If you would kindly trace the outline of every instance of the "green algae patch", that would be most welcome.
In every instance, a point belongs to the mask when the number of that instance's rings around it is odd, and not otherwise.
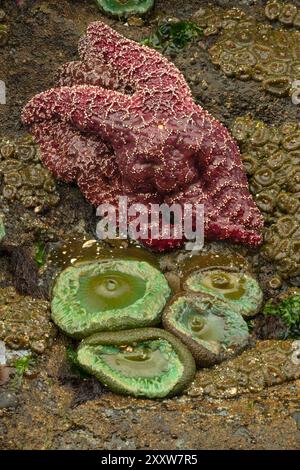
[[[289,329],[288,336],[291,338],[300,338],[300,288],[289,288],[285,293],[280,295],[277,299],[273,299],[266,303],[263,312],[266,315],[270,315],[278,317],[282,319],[284,323]]]
[[[188,21],[163,21],[157,28],[149,38],[145,39],[142,43],[147,46],[154,48],[165,53],[175,52],[182,49],[199,36],[202,35],[203,31],[196,23]]]
[[[82,341],[78,349],[77,355],[79,364],[88,372],[95,375],[97,379],[111,390],[117,393],[136,396],[136,397],[161,398],[178,394],[184,390],[193,379],[195,374],[195,362],[189,350],[175,337],[166,331],[155,328],[147,328],[123,331],[100,333],[94,335]]]
[[[37,242],[35,245],[35,252],[34,259],[38,266],[41,267],[45,264],[46,259],[45,248],[45,244],[42,242]]]
[[[51,308],[53,321],[68,335],[78,338],[82,338],[99,331],[110,331],[150,326],[158,324],[161,318],[161,313],[171,292],[166,279],[161,272],[144,261],[124,260],[105,260],[79,265],[65,269],[58,277],[54,286]]]
[[[300,10],[295,4],[289,3],[285,3],[278,1],[272,1],[267,2],[265,9],[265,16],[271,21],[277,21],[285,26],[291,26],[296,28],[300,28]]]
[[[6,233],[5,228],[4,222],[2,217],[0,215],[0,243],[4,238]]]
[[[143,15],[147,13],[154,5],[154,0],[96,0],[97,5],[106,13],[113,16],[123,17],[127,17],[133,15]]]
[[[240,352],[247,346],[249,339],[249,333],[247,324],[237,310],[227,303],[213,296],[203,293],[200,295],[189,293],[181,293],[174,297],[170,302],[166,308],[163,315],[163,324],[166,329],[178,337],[189,349],[192,353],[198,366],[203,367],[207,367],[219,362]]]
[[[232,272],[219,269],[211,269],[213,270],[197,271],[190,274],[186,279],[184,283],[184,288],[189,291],[196,293],[202,292],[211,294],[227,302],[229,309],[231,307],[245,317],[251,317],[258,313],[262,303],[263,297],[262,291],[257,281],[251,275],[241,272]]]

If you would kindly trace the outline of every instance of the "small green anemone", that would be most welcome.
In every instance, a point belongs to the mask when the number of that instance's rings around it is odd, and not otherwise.
[[[96,0],[97,5],[106,13],[115,16],[122,17],[120,16],[127,17],[133,15],[141,15],[145,14],[152,8],[154,4],[154,0]]]
[[[198,366],[205,367],[210,366],[239,352],[247,346],[249,339],[249,334],[247,324],[238,311],[234,309],[231,305],[213,296],[204,293],[200,295],[188,293],[181,293],[174,297],[166,308],[163,315],[163,324],[166,329],[181,339],[186,345],[192,353]]]
[[[197,271],[191,274],[185,279],[184,286],[185,289],[192,292],[205,292],[216,296],[221,299],[226,300],[227,304],[232,306],[234,309],[239,311],[242,316],[247,317],[251,317],[258,313],[262,303],[263,295],[261,288],[255,279],[248,274],[237,272],[232,272],[219,269],[211,269],[213,270]]]
[[[53,288],[52,311],[52,320],[68,335],[78,338],[82,338],[99,331],[107,331],[156,325],[160,322],[162,311],[171,292],[165,277],[155,268],[148,263],[142,261],[128,260],[105,260],[73,266],[66,269],[59,275]]]
[[[85,370],[96,376],[98,380],[114,392],[138,397],[161,398],[182,392],[193,379],[195,374],[195,362],[189,350],[175,337],[166,331],[156,328],[141,329],[113,332],[99,333],[91,336],[82,341],[79,347],[77,356],[80,364]]]

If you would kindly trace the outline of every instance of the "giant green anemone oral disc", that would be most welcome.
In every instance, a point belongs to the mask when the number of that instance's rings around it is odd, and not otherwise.
[[[96,0],[97,5],[106,13],[113,16],[124,16],[126,17],[132,15],[142,15],[148,12],[152,8],[154,4],[154,0]]]
[[[109,331],[143,327],[159,324],[161,317],[161,313],[171,292],[166,279],[162,273],[145,261],[125,260],[106,260],[72,266],[66,269],[59,275],[54,286],[51,308],[53,321],[68,335],[78,338],[82,338],[100,331]]]
[[[239,312],[230,305],[222,300],[208,294],[203,293],[199,295],[188,293],[181,293],[174,297],[170,302],[166,308],[163,315],[163,324],[166,329],[181,339],[186,345],[192,353],[198,365],[202,367],[210,366],[239,352],[247,346],[249,339],[249,334],[247,324]]]
[[[193,356],[181,341],[166,331],[156,328],[143,328],[116,332],[98,333],[83,340],[79,346],[77,356],[80,365],[87,371],[96,376],[98,380],[114,392],[138,397],[161,398],[177,394],[183,391],[194,378],[196,368]]]
[[[225,301],[235,309],[239,311],[242,316],[247,317],[251,317],[258,313],[262,303],[263,297],[262,291],[257,281],[251,275],[241,272],[232,272],[219,269],[214,269],[210,270],[206,270],[193,272],[185,279],[184,288],[188,291],[196,293],[202,292],[212,294]]]

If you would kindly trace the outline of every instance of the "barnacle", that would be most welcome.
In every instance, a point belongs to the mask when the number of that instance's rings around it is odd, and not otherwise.
[[[57,204],[59,200],[59,196],[56,190],[56,185],[53,178],[47,169],[43,167],[39,160],[39,153],[37,147],[29,137],[25,137],[15,141],[11,141],[7,139],[0,140],[0,177],[3,181],[2,188],[0,192],[5,202],[9,204],[14,201],[19,202],[27,208],[33,208],[37,207],[41,209],[48,206],[52,206]]]
[[[32,298],[29,296],[22,297],[11,287],[0,289],[0,339],[4,341],[9,348],[16,349],[23,349],[30,348],[33,352],[41,353],[50,345],[55,335],[55,329],[50,320],[50,310],[48,301]]]
[[[269,126],[262,122],[254,120],[247,115],[236,119],[232,128],[233,134],[240,144],[242,160],[245,165],[245,169],[248,174],[250,189],[265,219],[265,241],[262,251],[267,258],[274,262],[281,276],[285,278],[296,276],[300,273],[300,232],[299,227],[300,211],[300,128],[297,122],[285,122],[278,128]],[[265,135],[259,146],[257,140],[258,135]],[[274,151],[268,152],[271,144]]]
[[[186,345],[192,353],[198,366],[207,367],[223,360],[239,352],[248,345],[249,335],[247,324],[243,319],[238,311],[231,304],[206,293],[196,294],[186,292],[179,294],[173,298],[166,308],[163,315],[163,324],[166,329],[181,339]]]
[[[193,379],[195,372],[195,362],[189,350],[175,337],[166,331],[155,328],[140,329],[115,332],[98,333],[82,341],[79,347],[77,357],[81,366],[90,373],[96,376],[100,382],[108,386],[112,391],[123,394],[153,398],[160,398],[181,393]]]
[[[53,321],[68,335],[81,338],[98,331],[111,331],[120,329],[135,328],[154,325],[160,322],[161,312],[170,294],[170,289],[164,276],[155,268],[143,261],[127,260],[102,260],[78,265],[67,268],[59,275],[54,286],[51,306]]]
[[[131,15],[142,15],[148,12],[152,8],[154,4],[154,0],[96,0],[98,5],[104,12],[113,16],[123,17],[127,17]]]

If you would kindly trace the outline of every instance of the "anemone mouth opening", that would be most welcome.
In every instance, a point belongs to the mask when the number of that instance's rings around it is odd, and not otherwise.
[[[203,310],[196,307],[189,303],[185,303],[180,310],[179,316],[179,320],[187,331],[189,331],[193,338],[198,341],[217,343],[221,343],[224,339],[225,333],[224,334],[225,324],[224,319],[209,311],[209,305],[205,308]]]
[[[136,379],[140,378],[149,379],[156,377],[169,371],[169,363],[167,355],[161,350],[160,345],[152,342],[145,342],[147,343],[142,343],[130,348],[130,350],[118,348],[115,352],[109,352],[107,351],[101,354],[101,359],[110,367],[114,370],[123,375],[130,378]]]
[[[116,271],[109,271],[91,276],[86,274],[79,277],[78,299],[83,308],[90,313],[95,313],[115,309],[123,309],[133,304],[145,295],[146,289],[146,282],[144,279],[129,274]]]

